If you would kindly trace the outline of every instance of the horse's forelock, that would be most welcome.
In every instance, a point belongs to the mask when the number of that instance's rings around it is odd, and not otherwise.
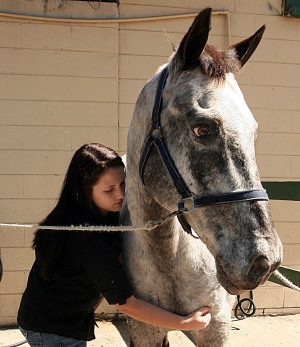
[[[216,80],[217,82],[224,81],[227,73],[237,74],[242,66],[236,56],[235,50],[229,49],[225,51],[221,51],[217,50],[214,46],[210,45],[206,45],[204,50],[199,58],[200,64],[202,68],[205,75],[209,78]]]
[[[204,49],[199,58],[199,63],[206,77],[210,79],[214,80],[218,83],[224,81],[227,73],[233,73],[235,76],[240,70],[241,64],[237,57],[234,49],[229,49],[225,51],[220,51],[215,47],[211,45],[206,45]],[[171,57],[169,67],[169,73],[172,75],[183,68],[178,58],[176,53]]]

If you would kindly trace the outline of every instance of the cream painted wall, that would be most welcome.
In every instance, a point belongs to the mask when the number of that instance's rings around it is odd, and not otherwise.
[[[53,208],[71,157],[76,149],[83,144],[92,141],[103,143],[116,149],[122,154],[126,152],[126,137],[136,99],[145,82],[161,64],[165,63],[172,51],[165,34],[165,29],[174,42],[179,42],[193,18],[169,19],[154,21],[102,21],[95,18],[126,18],[181,14],[195,12],[207,6],[213,6],[214,10],[230,10],[231,43],[236,42],[250,36],[263,24],[267,24],[267,30],[259,47],[251,59],[237,77],[247,102],[259,124],[260,130],[256,148],[258,165],[263,180],[300,180],[300,109],[299,105],[300,77],[300,19],[279,17],[281,0],[262,1],[234,0],[215,1],[177,0],[121,0],[120,8],[115,4],[101,3],[99,10],[93,10],[87,2],[80,1],[2,0],[0,6],[0,121],[0,222],[38,223]],[[31,245],[33,232],[25,229],[12,230],[0,228],[0,249],[4,263],[4,275],[0,287],[0,325],[15,323],[19,303],[34,257]],[[276,227],[284,244],[284,265],[300,269],[300,225],[299,202],[271,201],[271,208]],[[297,292],[268,283],[254,291],[254,300],[260,312],[300,312],[300,298]],[[227,16],[213,16],[210,42],[223,50],[228,44]],[[79,20],[48,19],[51,16],[62,17],[66,15],[76,17],[89,17],[91,21]],[[114,307],[103,304],[98,308],[97,313],[115,313]],[[44,19],[14,16],[14,12],[34,16],[44,16]]]

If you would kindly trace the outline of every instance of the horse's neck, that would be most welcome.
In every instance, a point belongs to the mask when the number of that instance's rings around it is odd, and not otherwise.
[[[170,213],[169,211],[156,202],[147,189],[137,178],[136,172],[138,172],[138,164],[136,161],[137,154],[132,151],[138,146],[132,146],[132,150],[128,152],[127,159],[127,177],[126,181],[127,191],[127,199],[130,216],[133,225],[145,225],[148,221],[152,221],[164,217]],[[171,219],[161,226],[147,232],[139,231],[135,232],[133,237],[140,247],[147,248],[156,253],[160,252],[174,254],[174,252],[178,251],[178,246],[190,241],[189,237],[186,235],[176,217]]]
[[[149,250],[154,254],[162,254],[166,257],[173,257],[180,251],[181,247],[185,247],[191,241],[182,228],[176,217],[173,217],[162,225],[150,231],[145,232],[137,231],[134,236],[139,240],[139,244]],[[139,191],[139,195],[132,196],[133,199],[129,198],[130,210],[130,214],[133,225],[143,225],[149,221],[152,221],[168,215],[171,211],[166,210],[153,200],[145,190],[141,189]]]
[[[180,250],[181,242],[185,235],[184,235],[180,226],[175,219],[167,222],[163,225],[154,229],[150,232],[145,235],[144,240],[147,244],[152,253],[157,253],[161,254],[164,258],[168,257],[172,258],[176,256]]]

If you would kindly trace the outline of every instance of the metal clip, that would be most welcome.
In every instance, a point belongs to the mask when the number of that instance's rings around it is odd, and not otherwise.
[[[145,229],[147,230],[151,230],[157,227],[158,226],[162,225],[164,222],[164,218],[160,218],[158,219],[157,219],[153,221],[148,221],[148,222]]]

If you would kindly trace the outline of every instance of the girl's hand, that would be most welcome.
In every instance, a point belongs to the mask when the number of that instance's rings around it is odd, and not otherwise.
[[[207,305],[206,307],[202,307],[185,317],[186,319],[182,321],[183,326],[181,330],[200,330],[205,328],[210,322],[211,318],[211,313],[209,312],[209,308]]]

